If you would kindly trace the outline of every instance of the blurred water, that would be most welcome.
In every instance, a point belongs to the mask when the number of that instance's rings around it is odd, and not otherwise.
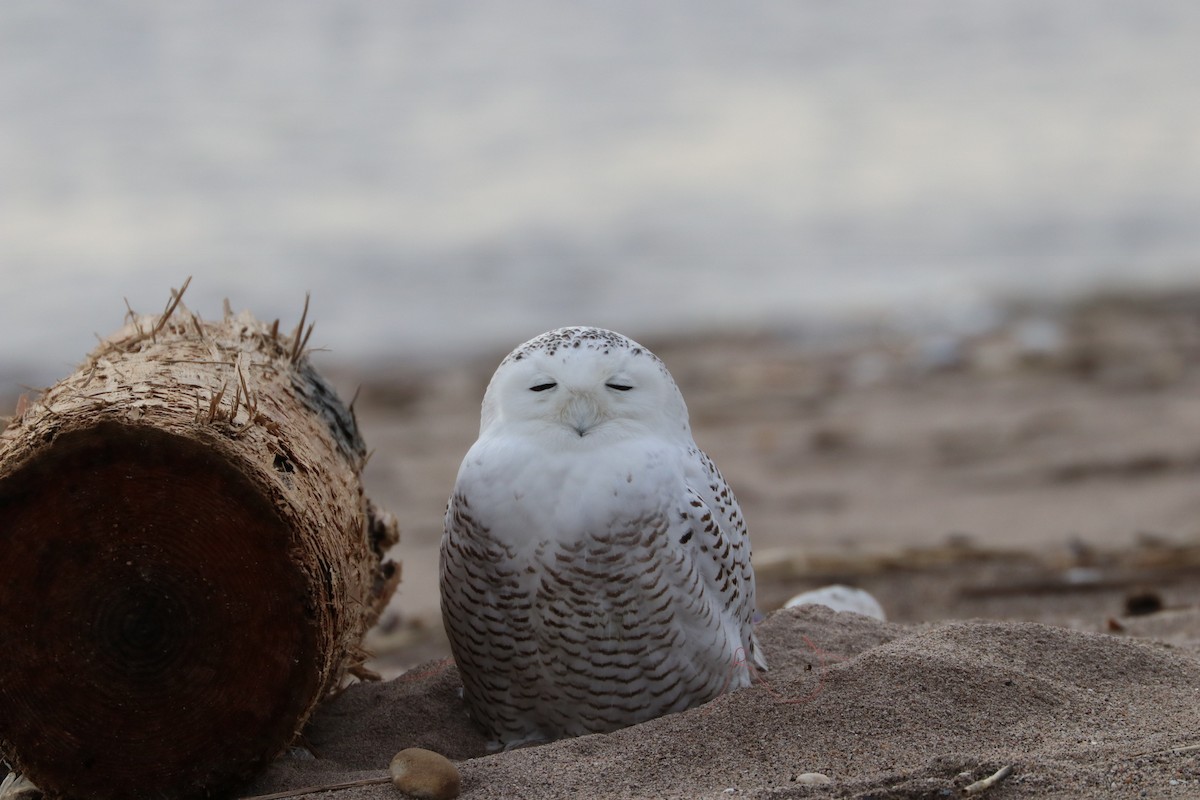
[[[1107,283],[1160,283],[1200,279],[1200,46],[1200,5],[1186,0],[945,0],[721,3],[710,0],[584,3],[520,0],[500,4],[287,0],[93,0],[87,3],[5,0],[0,18],[0,368],[54,378],[121,322],[124,296],[140,312],[160,310],[170,287],[195,274],[188,305],[205,316],[219,315],[223,296],[265,318],[296,319],[306,289],[314,293],[315,341],[351,361],[502,349],[554,325],[591,321],[631,333],[797,322],[875,310],[896,314],[967,314],[1001,291],[1066,295]]]

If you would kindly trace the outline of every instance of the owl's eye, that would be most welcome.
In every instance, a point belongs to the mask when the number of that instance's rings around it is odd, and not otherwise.
[[[551,382],[537,385],[530,387],[530,391],[537,392],[543,392],[551,389],[556,387],[556,383]]]
[[[623,392],[628,391],[635,387],[629,385],[614,383],[607,383],[606,387],[614,390]]]

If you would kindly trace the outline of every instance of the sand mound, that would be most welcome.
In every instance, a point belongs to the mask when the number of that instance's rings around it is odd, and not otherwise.
[[[355,685],[320,709],[306,734],[318,759],[281,759],[251,789],[256,794],[382,775],[392,754],[407,746],[429,747],[459,761],[466,798],[925,797],[954,796],[964,784],[1011,764],[1014,773],[987,793],[988,797],[1160,796],[1200,791],[1200,762],[1196,753],[1152,753],[1200,741],[1200,659],[1195,652],[1158,643],[1028,623],[958,622],[910,628],[811,606],[774,612],[758,630],[773,669],[760,684],[693,710],[606,735],[595,735],[490,756],[462,711],[456,670],[449,662],[432,662],[390,683]],[[340,791],[339,799],[398,796],[389,785]],[[819,771],[833,780],[823,787],[797,784],[797,775]]]

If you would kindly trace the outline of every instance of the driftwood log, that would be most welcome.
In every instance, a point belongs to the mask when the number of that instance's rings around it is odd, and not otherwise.
[[[225,793],[293,743],[316,704],[365,659],[359,643],[399,581],[399,567],[383,557],[398,537],[394,521],[367,501],[359,477],[367,455],[354,418],[306,358],[304,317],[290,336],[245,314],[206,323],[180,305],[181,290],[160,316],[130,317],[126,327],[99,346],[76,372],[18,411],[0,439],[0,755],[50,795],[88,798],[189,797]]]

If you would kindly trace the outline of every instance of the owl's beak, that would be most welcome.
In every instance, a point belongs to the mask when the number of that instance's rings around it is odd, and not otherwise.
[[[588,392],[573,392],[564,408],[563,417],[564,422],[581,437],[585,436],[598,424],[603,421],[604,416],[599,407],[594,396]]]

